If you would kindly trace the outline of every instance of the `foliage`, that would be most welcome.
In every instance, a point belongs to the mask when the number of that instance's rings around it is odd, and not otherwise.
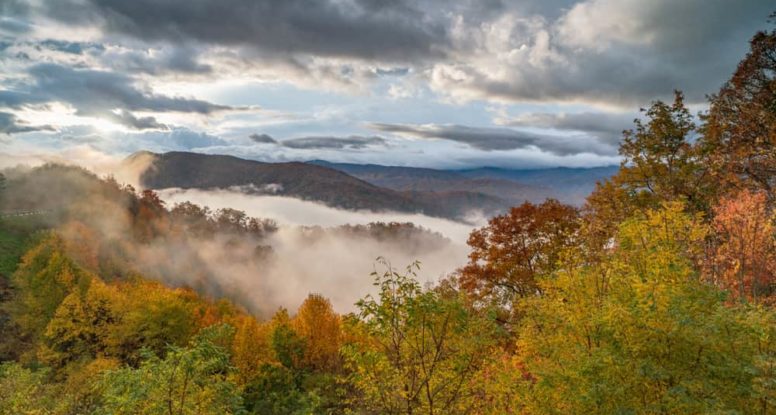
[[[341,336],[340,318],[334,311],[329,300],[320,295],[311,294],[300,306],[291,324],[295,333],[299,335],[304,345],[304,351],[301,361],[301,365],[309,370],[329,372],[335,370],[340,367],[340,360],[339,351],[341,344]]]
[[[372,412],[388,414],[408,413],[449,414],[470,412],[477,404],[475,397],[477,386],[471,382],[498,339],[498,331],[493,320],[467,309],[459,298],[444,298],[436,292],[422,289],[415,278],[416,264],[407,268],[406,274],[400,274],[389,266],[382,275],[374,274],[379,291],[378,298],[368,296],[357,303],[360,313],[349,320],[350,342],[345,348],[345,356],[353,384],[359,392],[358,405]]]
[[[765,192],[753,193],[745,190],[730,197],[724,198],[716,208],[713,223],[718,239],[712,260],[705,269],[713,282],[730,291],[735,299],[758,302],[762,301],[773,302],[776,297],[776,229],[773,222],[776,218],[768,209]]]
[[[51,385],[46,382],[47,374],[45,370],[35,371],[21,367],[18,363],[0,363],[0,415],[35,415],[43,413],[52,413],[58,399],[56,385]]]
[[[718,93],[710,97],[710,110],[705,116],[700,143],[706,155],[706,160],[718,183],[729,188],[748,188],[765,192],[770,205],[776,201],[776,30],[758,32],[750,41],[750,51],[740,63],[730,80],[724,84]]]
[[[509,405],[504,411],[535,413],[723,413],[747,413],[753,408],[760,408],[768,393],[756,388],[760,379],[773,383],[773,369],[758,366],[762,358],[774,363],[774,312],[754,309],[738,310],[725,307],[723,294],[702,282],[693,270],[691,258],[708,230],[697,219],[683,214],[681,204],[666,204],[663,208],[625,222],[620,228],[617,238],[618,247],[601,266],[603,270],[584,267],[566,269],[543,281],[546,297],[528,299],[529,315],[521,324],[516,355],[506,370],[516,372],[500,376],[518,387],[512,388],[512,399],[499,400]]]
[[[527,202],[517,207],[512,208],[508,214],[491,218],[487,226],[470,233],[468,243],[471,248],[468,264],[461,269],[458,282],[463,290],[479,302],[496,305],[503,308],[506,312],[515,312],[515,299],[537,295],[541,292],[536,280],[542,276],[547,275],[555,269],[561,252],[572,245],[579,225],[577,211],[571,206],[564,205],[554,200],[548,200],[538,205]]]
[[[145,353],[143,360],[138,368],[127,367],[106,372],[100,387],[102,391],[102,404],[94,414],[154,414],[177,415],[209,413],[228,414],[240,414],[244,412],[240,395],[235,385],[228,380],[229,375],[233,369],[229,363],[229,353],[218,343],[233,334],[229,326],[215,326],[204,330],[195,338],[190,346],[183,348],[171,346],[167,352],[165,358],[161,358],[152,353]]]
[[[83,290],[87,288],[90,280],[95,277],[85,271],[72,261],[66,254],[63,240],[55,234],[49,234],[36,246],[24,255],[18,269],[13,275],[11,280],[17,292],[8,306],[11,316],[20,328],[22,333],[25,338],[35,341],[43,334],[48,323],[54,315],[61,302],[75,289]]]
[[[401,274],[384,261],[385,273],[374,273],[376,292],[357,302],[358,313],[340,317],[325,297],[311,293],[294,314],[283,308],[270,320],[260,320],[226,299],[237,295],[209,282],[208,271],[191,251],[193,241],[238,246],[259,266],[272,252],[262,241],[277,225],[233,209],[210,210],[187,202],[168,208],[153,190],[139,192],[78,168],[46,165],[24,172],[10,171],[0,202],[2,210],[41,208],[51,213],[29,220],[3,219],[0,225],[0,358],[12,361],[0,364],[0,415],[7,414],[409,414],[656,414],[681,413],[776,414],[776,244],[774,178],[776,31],[758,33],[733,77],[710,100],[710,108],[697,125],[678,91],[672,103],[655,102],[625,135],[620,151],[624,160],[616,177],[599,184],[581,211],[553,200],[517,206],[471,234],[469,264],[436,286],[422,287],[414,264]],[[434,247],[442,237],[410,224],[377,224],[338,227],[343,236],[400,241],[410,235],[425,235],[422,241]],[[309,229],[311,239],[323,231]]]

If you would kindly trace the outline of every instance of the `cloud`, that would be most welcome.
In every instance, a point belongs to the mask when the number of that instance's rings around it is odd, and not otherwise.
[[[0,134],[4,134],[8,135],[18,133],[38,131],[52,131],[56,130],[52,126],[46,125],[29,125],[25,122],[19,119],[13,114],[5,112],[0,112]]]
[[[324,150],[361,149],[371,146],[383,146],[387,143],[383,138],[374,136],[348,136],[344,137],[330,136],[310,136],[278,140],[267,134],[260,134],[254,133],[249,135],[249,139],[256,143],[263,144],[275,144],[282,147],[299,150],[318,149]]]
[[[637,117],[633,114],[625,113],[587,112],[573,113],[559,112],[555,113],[523,113],[512,117],[502,116],[496,118],[495,122],[500,125],[520,127],[529,127],[546,128],[564,131],[572,131],[583,132],[598,137],[608,143],[615,144],[619,143],[623,130],[633,127],[633,120]]]
[[[18,0],[4,0],[0,2],[0,32],[4,31],[13,34],[22,34],[30,31],[31,27],[27,20],[30,10],[30,6],[25,2]]]
[[[128,152],[136,151],[138,147],[142,148],[162,151],[191,150],[216,146],[222,146],[227,144],[227,142],[216,136],[201,132],[193,131],[186,128],[175,127],[168,131],[151,131],[133,135],[123,134],[117,138],[120,140],[128,138],[136,142],[132,146],[125,149]]]
[[[108,109],[118,108],[134,111],[179,112],[206,114],[232,109],[228,106],[219,105],[201,100],[155,94],[151,92],[138,89],[135,85],[135,80],[128,76],[120,73],[88,69],[77,69],[55,64],[39,64],[27,70],[33,81],[29,88],[30,95],[50,100],[70,103],[80,111],[87,113],[101,113]]]
[[[286,147],[296,149],[361,149],[370,146],[381,145],[385,145],[385,141],[383,138],[374,136],[367,137],[361,136],[335,137],[316,136],[304,137],[283,140],[279,143]]]
[[[62,52],[74,55],[80,55],[87,51],[96,51],[100,52],[105,50],[105,48],[102,44],[94,42],[83,42],[52,39],[46,39],[34,44],[34,47]]]
[[[150,116],[146,117],[137,117],[129,111],[119,110],[111,113],[110,119],[118,123],[131,128],[139,130],[156,129],[166,130],[169,128],[167,125],[159,123],[155,118]]]
[[[644,104],[655,98],[670,96],[674,88],[684,89],[689,101],[699,102],[727,78],[747,48],[746,42],[756,29],[765,27],[772,6],[767,1],[688,0],[679,2],[667,0],[500,1],[440,0],[395,1],[355,0],[350,1],[264,0],[140,0],[129,2],[119,0],[51,1],[47,11],[52,18],[80,25],[97,25],[107,33],[187,50],[199,45],[229,51],[224,53],[274,75],[303,82],[311,76],[343,82],[368,82],[391,70],[381,67],[387,63],[403,63],[396,75],[423,78],[437,93],[458,100],[478,100],[522,102],[572,101],[625,107]],[[200,68],[190,52],[177,55],[192,68]],[[284,70],[269,70],[278,64]]]
[[[529,132],[504,128],[473,127],[457,125],[444,125],[428,124],[424,125],[375,123],[369,126],[380,131],[421,138],[434,139],[440,139],[464,143],[474,148],[487,151],[525,149],[535,149],[561,156],[565,156],[584,153],[607,155],[616,154],[616,148],[589,137],[568,135],[560,136],[536,134]]]
[[[158,122],[154,116],[137,117],[132,111],[190,113],[202,115],[209,115],[217,112],[236,109],[229,106],[215,104],[201,100],[189,98],[156,94],[149,90],[136,85],[136,80],[127,75],[115,72],[87,69],[78,69],[56,64],[37,64],[27,70],[30,79],[16,84],[17,90],[0,90],[0,106],[17,109],[32,105],[58,102],[67,103],[75,109],[77,115],[101,117],[133,129],[167,129],[168,126]]]
[[[201,48],[197,48],[187,45],[164,45],[160,47],[139,49],[119,46],[112,46],[106,49],[100,56],[100,61],[115,70],[134,73],[143,73],[153,75],[162,75],[172,73],[180,75],[209,75],[213,70],[212,66],[199,61],[199,57],[202,52]]]
[[[205,0],[137,0],[130,3],[119,0],[106,0],[87,2],[68,2],[72,7],[66,7],[58,0],[49,3],[61,3],[48,9],[49,15],[61,20],[82,23],[90,18],[98,18],[103,28],[111,33],[119,33],[149,41],[165,41],[179,43],[197,42],[245,48],[272,55],[305,54],[320,56],[397,61],[416,60],[440,54],[440,43],[445,44],[445,26],[429,18],[410,1],[385,2],[370,0],[357,0],[346,2],[331,0],[310,1],[304,0],[275,1],[271,0],[228,0],[217,2]]]
[[[459,100],[477,99],[526,102],[569,101],[629,107],[670,96],[674,88],[684,89],[690,101],[701,102],[707,93],[712,92],[727,78],[746,51],[747,41],[758,27],[764,27],[772,6],[764,1],[687,0],[679,2],[667,0],[588,0],[575,3],[554,20],[541,15],[527,16],[515,10],[507,10],[497,18],[482,22],[462,17],[452,31],[456,46],[452,59],[435,63],[430,71],[430,85],[438,92]]]
[[[274,144],[278,142],[268,134],[260,134],[254,133],[249,135],[249,137],[253,142],[260,143],[270,143]]]

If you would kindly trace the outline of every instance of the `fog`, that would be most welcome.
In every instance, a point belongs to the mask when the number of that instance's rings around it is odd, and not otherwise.
[[[240,288],[242,296],[263,314],[281,306],[293,309],[310,293],[319,293],[329,298],[338,312],[352,311],[357,300],[373,290],[371,273],[375,268],[375,259],[381,255],[395,267],[402,268],[416,260],[421,262],[421,282],[434,282],[465,263],[468,251],[465,241],[474,226],[418,214],[405,214],[390,212],[349,211],[288,197],[251,195],[232,190],[165,189],[158,192],[168,205],[188,201],[215,209],[229,207],[244,211],[250,216],[276,220],[280,228],[265,241],[274,249],[274,259],[265,269],[257,270],[246,269],[241,263],[225,264],[229,271],[223,273],[224,282],[234,288]],[[447,237],[443,244],[419,241],[420,236],[413,236],[413,240],[376,240],[332,231],[322,232],[312,239],[302,226],[332,227],[349,224],[367,224],[372,222],[410,222]],[[209,244],[202,249],[204,261],[224,263],[220,247]]]
[[[238,209],[255,218],[274,220],[278,224],[260,232],[234,232],[220,228],[203,233],[190,228],[184,217],[138,218],[138,203],[128,191],[102,181],[82,170],[53,166],[33,168],[27,166],[3,170],[9,180],[7,197],[0,201],[0,210],[42,209],[52,212],[40,219],[58,230],[86,266],[108,279],[137,271],[149,278],[158,279],[172,286],[188,286],[213,298],[229,298],[259,316],[267,317],[283,306],[294,312],[309,293],[319,293],[329,298],[337,311],[342,313],[353,311],[355,302],[374,290],[372,273],[378,257],[383,257],[400,270],[416,260],[421,262],[420,279],[422,283],[434,282],[464,264],[468,253],[465,242],[472,228],[482,223],[468,224],[416,214],[341,210],[314,202],[279,196],[247,194],[236,190],[194,190],[166,189],[158,192],[168,209],[186,200],[209,208],[212,221],[222,208]],[[148,160],[142,157],[120,163],[121,169],[116,168],[116,159],[97,157],[93,154],[80,154],[67,164],[86,165],[100,177],[113,176],[120,183],[136,184],[139,172],[148,167]],[[342,225],[365,225],[374,222],[411,222],[417,226],[350,228]],[[16,160],[34,165],[63,159],[46,157],[31,157]],[[91,159],[91,163],[73,163],[77,159]],[[4,159],[5,165],[14,165],[10,159]],[[106,264],[99,258],[110,258]]]
[[[365,224],[373,222],[409,222],[440,233],[458,243],[464,244],[473,227],[482,225],[485,220],[472,217],[476,222],[472,225],[424,215],[389,212],[355,211],[333,208],[320,203],[281,196],[253,195],[233,190],[166,189],[158,190],[159,195],[171,205],[179,202],[188,201],[214,209],[228,207],[245,211],[249,216],[274,219],[279,223],[285,225],[320,226],[328,227],[349,224]]]

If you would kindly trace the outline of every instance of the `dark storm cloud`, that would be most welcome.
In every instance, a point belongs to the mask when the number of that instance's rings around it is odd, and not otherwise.
[[[278,143],[286,147],[296,149],[361,149],[370,146],[381,145],[385,145],[385,141],[382,137],[371,136],[367,137],[361,136],[335,137],[316,136],[310,137],[303,137],[284,140]]]
[[[98,24],[109,36],[126,36],[153,44],[167,44],[177,48],[206,47],[227,47],[239,57],[260,67],[279,60],[296,68],[311,72],[317,58],[350,58],[364,63],[403,62],[410,70],[405,73],[427,78],[434,90],[463,99],[505,100],[514,102],[571,100],[633,107],[661,97],[669,97],[675,88],[683,89],[691,102],[700,102],[729,76],[747,49],[746,42],[758,28],[767,27],[766,19],[774,6],[767,0],[694,0],[674,1],[614,0],[554,1],[464,0],[284,0],[49,0],[45,11],[57,20],[83,25]],[[190,53],[182,53],[169,63],[173,71],[206,72],[208,67],[197,63]],[[340,69],[320,69],[329,78],[348,79],[353,75],[353,62],[343,62]],[[388,72],[371,68],[370,72],[379,76]]]
[[[274,144],[278,142],[268,134],[258,134],[254,133],[249,135],[249,138],[253,141],[257,143],[269,143]]]
[[[140,72],[152,75],[159,75],[167,73],[190,74],[209,74],[214,69],[210,65],[201,63],[198,59],[201,51],[197,48],[185,45],[175,46],[166,45],[154,54],[150,54],[148,50],[139,50],[133,49],[108,51],[101,56],[103,62],[115,70],[132,73]]]
[[[73,7],[65,7],[57,0],[48,11],[55,17],[68,21],[82,21],[91,16],[98,16],[107,31],[126,34],[149,41],[198,42],[224,45],[243,46],[261,51],[284,54],[288,52],[369,59],[406,61],[440,54],[439,44],[447,44],[444,26],[433,19],[429,19],[409,1],[395,1],[357,0],[346,2],[331,0],[224,0],[220,1],[200,0],[92,0],[86,8],[79,2],[69,2]],[[82,14],[73,13],[74,7],[83,9]]]
[[[504,128],[487,128],[456,125],[433,125],[391,124],[377,123],[370,126],[376,130],[427,139],[440,139],[463,143],[480,150],[491,151],[526,149],[537,149],[560,156],[565,156],[584,153],[607,155],[616,154],[616,148],[601,142],[595,138],[580,136],[562,136],[544,135]]]
[[[0,112],[0,134],[10,135],[11,134],[38,131],[54,131],[53,127],[46,125],[31,126],[19,119],[13,114],[4,112]]]

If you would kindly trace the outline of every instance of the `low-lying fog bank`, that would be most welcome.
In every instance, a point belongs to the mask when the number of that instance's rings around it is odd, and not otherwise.
[[[375,267],[375,259],[379,256],[386,258],[397,268],[401,268],[418,259],[422,264],[420,278],[427,282],[433,282],[462,265],[466,262],[468,251],[465,242],[474,226],[419,214],[383,213],[341,210],[318,203],[280,196],[251,195],[229,190],[164,189],[157,192],[169,206],[186,201],[216,209],[229,207],[241,210],[253,217],[272,219],[279,223],[279,230],[270,236],[269,243],[273,248],[275,257],[268,269],[261,270],[261,279],[245,279],[244,271],[237,273],[243,275],[232,282],[254,293],[245,292],[245,297],[254,298],[254,306],[263,312],[271,312],[279,306],[294,308],[310,293],[319,293],[331,299],[333,306],[340,312],[352,311],[354,302],[373,290],[371,273]],[[417,236],[410,240],[379,240],[372,238],[358,237],[342,232],[322,232],[312,238],[304,227],[310,226],[333,227],[348,225],[368,224],[372,222],[411,222],[447,238],[444,243],[419,240]]]

